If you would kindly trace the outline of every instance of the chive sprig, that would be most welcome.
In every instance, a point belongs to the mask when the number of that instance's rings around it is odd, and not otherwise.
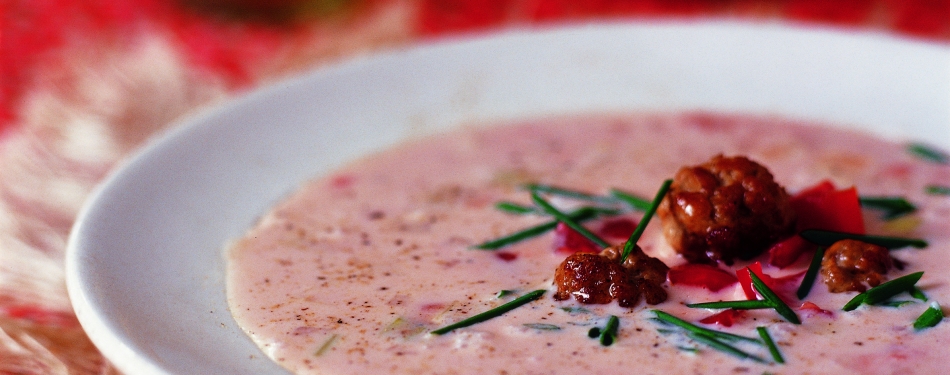
[[[850,233],[824,230],[811,229],[802,231],[799,235],[805,239],[820,246],[830,246],[839,240],[850,239],[877,245],[890,249],[897,249],[905,247],[924,248],[929,245],[924,239],[883,236],[865,235]]]
[[[649,207],[633,232],[625,244],[619,260],[620,263],[623,264],[644,232],[646,227],[668,191],[672,183],[671,178],[664,181]]]
[[[457,329],[466,327],[483,322],[502,315],[521,306],[538,299],[545,293],[545,290],[540,289],[525,294],[511,301],[481,313],[472,316],[468,318],[432,331],[429,333],[437,335],[443,335]]]

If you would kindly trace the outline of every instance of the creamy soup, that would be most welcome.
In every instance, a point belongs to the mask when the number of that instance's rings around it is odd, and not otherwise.
[[[933,302],[950,304],[950,196],[927,193],[927,185],[950,185],[950,167],[908,153],[906,145],[884,141],[867,135],[773,118],[690,113],[678,115],[647,114],[546,119],[493,127],[466,129],[413,142],[356,161],[327,176],[309,182],[274,209],[228,250],[227,290],[232,316],[265,354],[287,369],[300,374],[436,373],[443,374],[589,374],[616,373],[663,374],[947,373],[950,369],[950,323],[915,331],[913,323]],[[615,303],[597,305],[552,299],[554,271],[567,255],[553,249],[556,235],[551,232],[495,250],[475,250],[473,245],[552,220],[544,215],[516,215],[496,209],[496,202],[532,203],[523,184],[540,182],[602,195],[615,188],[648,198],[682,166],[700,163],[719,153],[746,156],[766,166],[791,195],[827,179],[840,188],[856,186],[862,196],[903,196],[918,207],[916,213],[884,221],[879,212],[866,208],[864,215],[868,233],[925,239],[930,246],[890,251],[904,268],[890,270],[889,279],[924,270],[918,286],[930,300],[924,303],[904,293],[891,299],[910,302],[896,307],[864,305],[848,313],[841,309],[857,292],[831,293],[819,278],[804,302],[793,296],[810,255],[783,269],[767,265],[767,254],[753,260],[765,264],[763,272],[774,277],[789,276],[792,291],[778,289],[803,322],[793,325],[771,309],[748,310],[732,325],[698,323],[721,310],[690,308],[687,303],[747,299],[738,282],[715,292],[691,285],[663,285],[670,298],[659,304],[622,308]],[[785,361],[780,365],[763,344],[734,344],[762,360],[744,359],[690,338],[677,328],[657,322],[655,309],[717,331],[758,338],[756,327],[765,327]],[[436,336],[430,331],[500,305],[533,290],[546,290],[541,298],[484,322]],[[645,252],[673,267],[686,262],[668,246],[656,217],[638,242]],[[588,335],[592,327],[603,328],[612,314],[620,319],[615,342],[607,347]],[[633,211],[584,223],[595,231],[610,220],[638,221],[643,213]],[[583,203],[564,197],[550,196],[551,203],[568,211]],[[731,273],[751,263],[742,260],[718,267]],[[624,239],[604,237],[613,244]]]

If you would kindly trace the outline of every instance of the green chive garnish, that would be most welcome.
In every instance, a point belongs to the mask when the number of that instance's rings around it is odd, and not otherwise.
[[[514,309],[538,299],[545,293],[545,290],[540,289],[525,294],[511,301],[484,312],[475,315],[463,320],[429,332],[436,335],[443,335],[456,329],[466,327],[489,320],[502,315]]]
[[[693,324],[660,310],[652,310],[656,316],[657,320],[663,323],[670,324],[681,328],[685,330],[699,335],[713,338],[717,340],[736,341],[745,341],[759,343],[758,339],[713,330],[699,326]]]
[[[531,195],[533,202],[540,208],[579,233],[601,247],[606,248],[611,245],[605,241],[579,224],[573,219],[569,215],[565,214],[553,206],[533,191]]]
[[[725,342],[744,341],[755,343],[761,345],[762,343],[759,339],[721,332],[697,326],[660,310],[652,310],[656,315],[656,320],[661,323],[673,325],[683,329],[688,337],[698,342],[725,353],[744,359],[749,359],[759,362],[765,362],[762,358],[748,353],[740,349]],[[658,332],[662,333],[665,331],[658,328]]]
[[[666,179],[663,183],[653,200],[649,208],[647,209],[635,230],[625,244],[619,260],[620,264],[623,264],[633,249],[660,204],[668,191],[672,182],[672,179]]]
[[[851,311],[855,309],[863,303],[866,297],[866,293],[860,293],[854,297],[845,304],[842,309],[844,311]]]
[[[902,300],[896,301],[890,300],[892,301],[888,301],[881,303],[879,303],[878,306],[882,306],[895,308],[899,308],[903,306],[911,304],[916,303],[915,301],[906,300]]]
[[[784,359],[775,343],[769,334],[766,328],[761,326],[756,328],[758,332],[760,337],[767,347],[774,361],[781,364],[785,363]]]
[[[318,357],[326,353],[332,346],[339,337],[337,334],[333,334],[326,340],[314,354],[315,357]]]
[[[927,247],[928,243],[924,240],[920,239],[883,236],[862,235],[842,232],[840,232],[812,229],[801,231],[800,236],[811,242],[821,246],[829,246],[840,240],[847,239],[851,239],[881,246],[890,249],[897,249],[910,246],[910,247],[921,248]]]
[[[591,202],[610,205],[614,205],[619,203],[617,199],[610,197],[591,194],[554,186],[541,184],[529,184],[524,186],[528,190],[533,193],[543,193]]]
[[[610,189],[610,195],[622,201],[635,210],[641,211],[645,211],[649,209],[651,205],[651,201],[644,198],[638,197],[620,190],[618,189]]]
[[[793,324],[802,324],[796,313],[770,289],[768,287],[755,273],[750,270],[748,270],[752,281],[753,287],[764,299],[770,303],[777,313]]]
[[[886,221],[915,212],[917,208],[903,197],[887,196],[880,196],[878,197],[860,197],[859,201],[862,206],[883,211],[883,217]]]
[[[500,290],[495,296],[495,298],[500,299],[506,297],[515,293],[517,291],[513,290]]]
[[[686,306],[692,308],[719,309],[726,309],[730,308],[738,310],[742,310],[763,309],[772,308],[772,304],[767,301],[761,300],[735,300],[731,301],[725,301],[711,302],[687,304]]]
[[[592,312],[591,311],[585,308],[581,307],[562,307],[561,310],[566,312],[571,315],[584,314],[589,314]]]
[[[925,187],[926,193],[936,195],[950,195],[950,186],[938,185],[929,185]]]
[[[604,329],[600,333],[599,337],[599,341],[602,346],[610,346],[616,339],[618,334],[619,324],[619,318],[611,314]]]
[[[588,332],[588,337],[593,338],[599,338],[602,332],[601,328],[597,327],[592,327]]]
[[[535,237],[554,229],[559,221],[552,220],[508,235],[473,246],[474,249],[489,250],[494,250],[522,241]],[[583,222],[592,219],[598,215],[599,211],[594,209],[585,208],[581,208],[567,215],[577,222]]]
[[[526,327],[531,328],[537,330],[548,331],[552,331],[561,330],[561,327],[553,324],[539,323],[528,323],[526,324],[522,324]]]
[[[495,204],[495,208],[501,211],[513,214],[523,215],[524,214],[534,214],[541,212],[535,208],[531,206],[527,206],[515,203],[506,201],[502,201]]]
[[[696,341],[705,344],[710,347],[717,350],[737,357],[743,359],[750,359],[757,362],[765,362],[762,358],[748,353],[738,348],[705,335],[692,332],[687,332],[687,336]]]
[[[823,247],[819,247],[814,254],[812,259],[799,287],[796,294],[800,300],[804,300],[810,292],[819,272],[825,249]]]
[[[912,154],[918,157],[932,162],[944,164],[950,163],[950,157],[944,152],[926,144],[918,143],[912,143],[907,145],[907,150]]]
[[[857,295],[848,302],[843,308],[844,311],[851,311],[855,309],[863,303],[870,305],[880,304],[890,298],[903,292],[910,292],[923,275],[922,271],[903,276],[883,283],[864,292]]]
[[[914,298],[923,301],[927,301],[928,297],[921,290],[915,286],[910,289],[909,294]]]
[[[935,326],[943,319],[944,315],[940,305],[935,302],[933,302],[916,320],[913,325],[914,329],[918,331]]]
[[[902,292],[910,292],[925,272],[921,271],[904,276],[881,284],[866,291],[866,296],[864,303],[872,305],[882,302]]]

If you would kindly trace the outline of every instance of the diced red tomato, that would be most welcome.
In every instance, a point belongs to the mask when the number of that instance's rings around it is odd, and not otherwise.
[[[837,231],[859,234],[865,234],[865,229],[858,194],[854,187],[838,191],[831,182],[826,180],[793,196],[790,202],[798,217],[798,230],[813,229],[819,229]]]
[[[586,252],[595,253],[601,250],[598,245],[571,228],[562,222],[558,222],[554,232],[553,248],[556,253],[568,255],[580,252]]]
[[[845,232],[859,234],[865,234],[865,228],[861,208],[857,192],[854,187],[838,190],[830,181],[826,180],[818,184],[802,191],[791,198],[790,202],[797,215],[797,232],[808,229],[818,229]],[[803,254],[813,250],[815,246],[795,235],[774,245],[769,250],[769,264],[781,268],[787,267],[793,263]]]
[[[495,253],[495,254],[498,258],[507,262],[510,262],[516,260],[518,256],[516,253],[501,251],[500,251]]]
[[[781,277],[776,278],[764,273],[760,262],[756,262],[746,267],[740,269],[736,271],[736,275],[746,297],[750,300],[759,299],[753,287],[749,271],[753,272],[774,292],[785,302],[792,300],[794,294],[792,290],[796,285],[796,281],[804,275],[805,271]]]
[[[784,268],[792,264],[803,254],[815,249],[816,245],[812,244],[796,234],[781,241],[773,245],[768,251],[768,263],[773,266]]]
[[[681,285],[697,287],[701,287],[709,290],[715,292],[738,282],[737,278],[728,272],[712,265],[702,264],[684,264],[672,268],[668,273],[668,279],[672,285]]]
[[[598,231],[599,236],[625,240],[629,238],[636,228],[637,224],[634,220],[627,218],[619,217],[621,218],[614,218],[605,220],[601,225]]]
[[[819,316],[824,316],[831,317],[834,315],[833,312],[821,308],[817,305],[809,301],[805,301],[799,308],[800,311],[804,313],[806,317]]]
[[[731,327],[738,320],[744,317],[745,315],[743,311],[732,309],[727,309],[725,310],[705,318],[702,319],[698,322],[706,324],[718,324],[725,327]]]

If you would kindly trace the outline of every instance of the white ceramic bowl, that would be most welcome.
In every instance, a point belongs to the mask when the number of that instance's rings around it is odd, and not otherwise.
[[[606,24],[533,31],[515,31],[464,40],[442,41],[408,50],[362,58],[259,91],[181,124],[128,162],[102,185],[80,215],[68,246],[67,283],[79,319],[95,344],[122,370],[131,374],[276,374],[284,372],[261,353],[233,322],[225,300],[222,250],[226,242],[242,234],[264,212],[307,178],[325,173],[351,158],[414,137],[459,125],[554,114],[584,112],[671,111],[695,109],[775,114],[865,129],[895,139],[919,139],[950,149],[950,51],[945,47],[888,36],[786,26],[710,21]]]

